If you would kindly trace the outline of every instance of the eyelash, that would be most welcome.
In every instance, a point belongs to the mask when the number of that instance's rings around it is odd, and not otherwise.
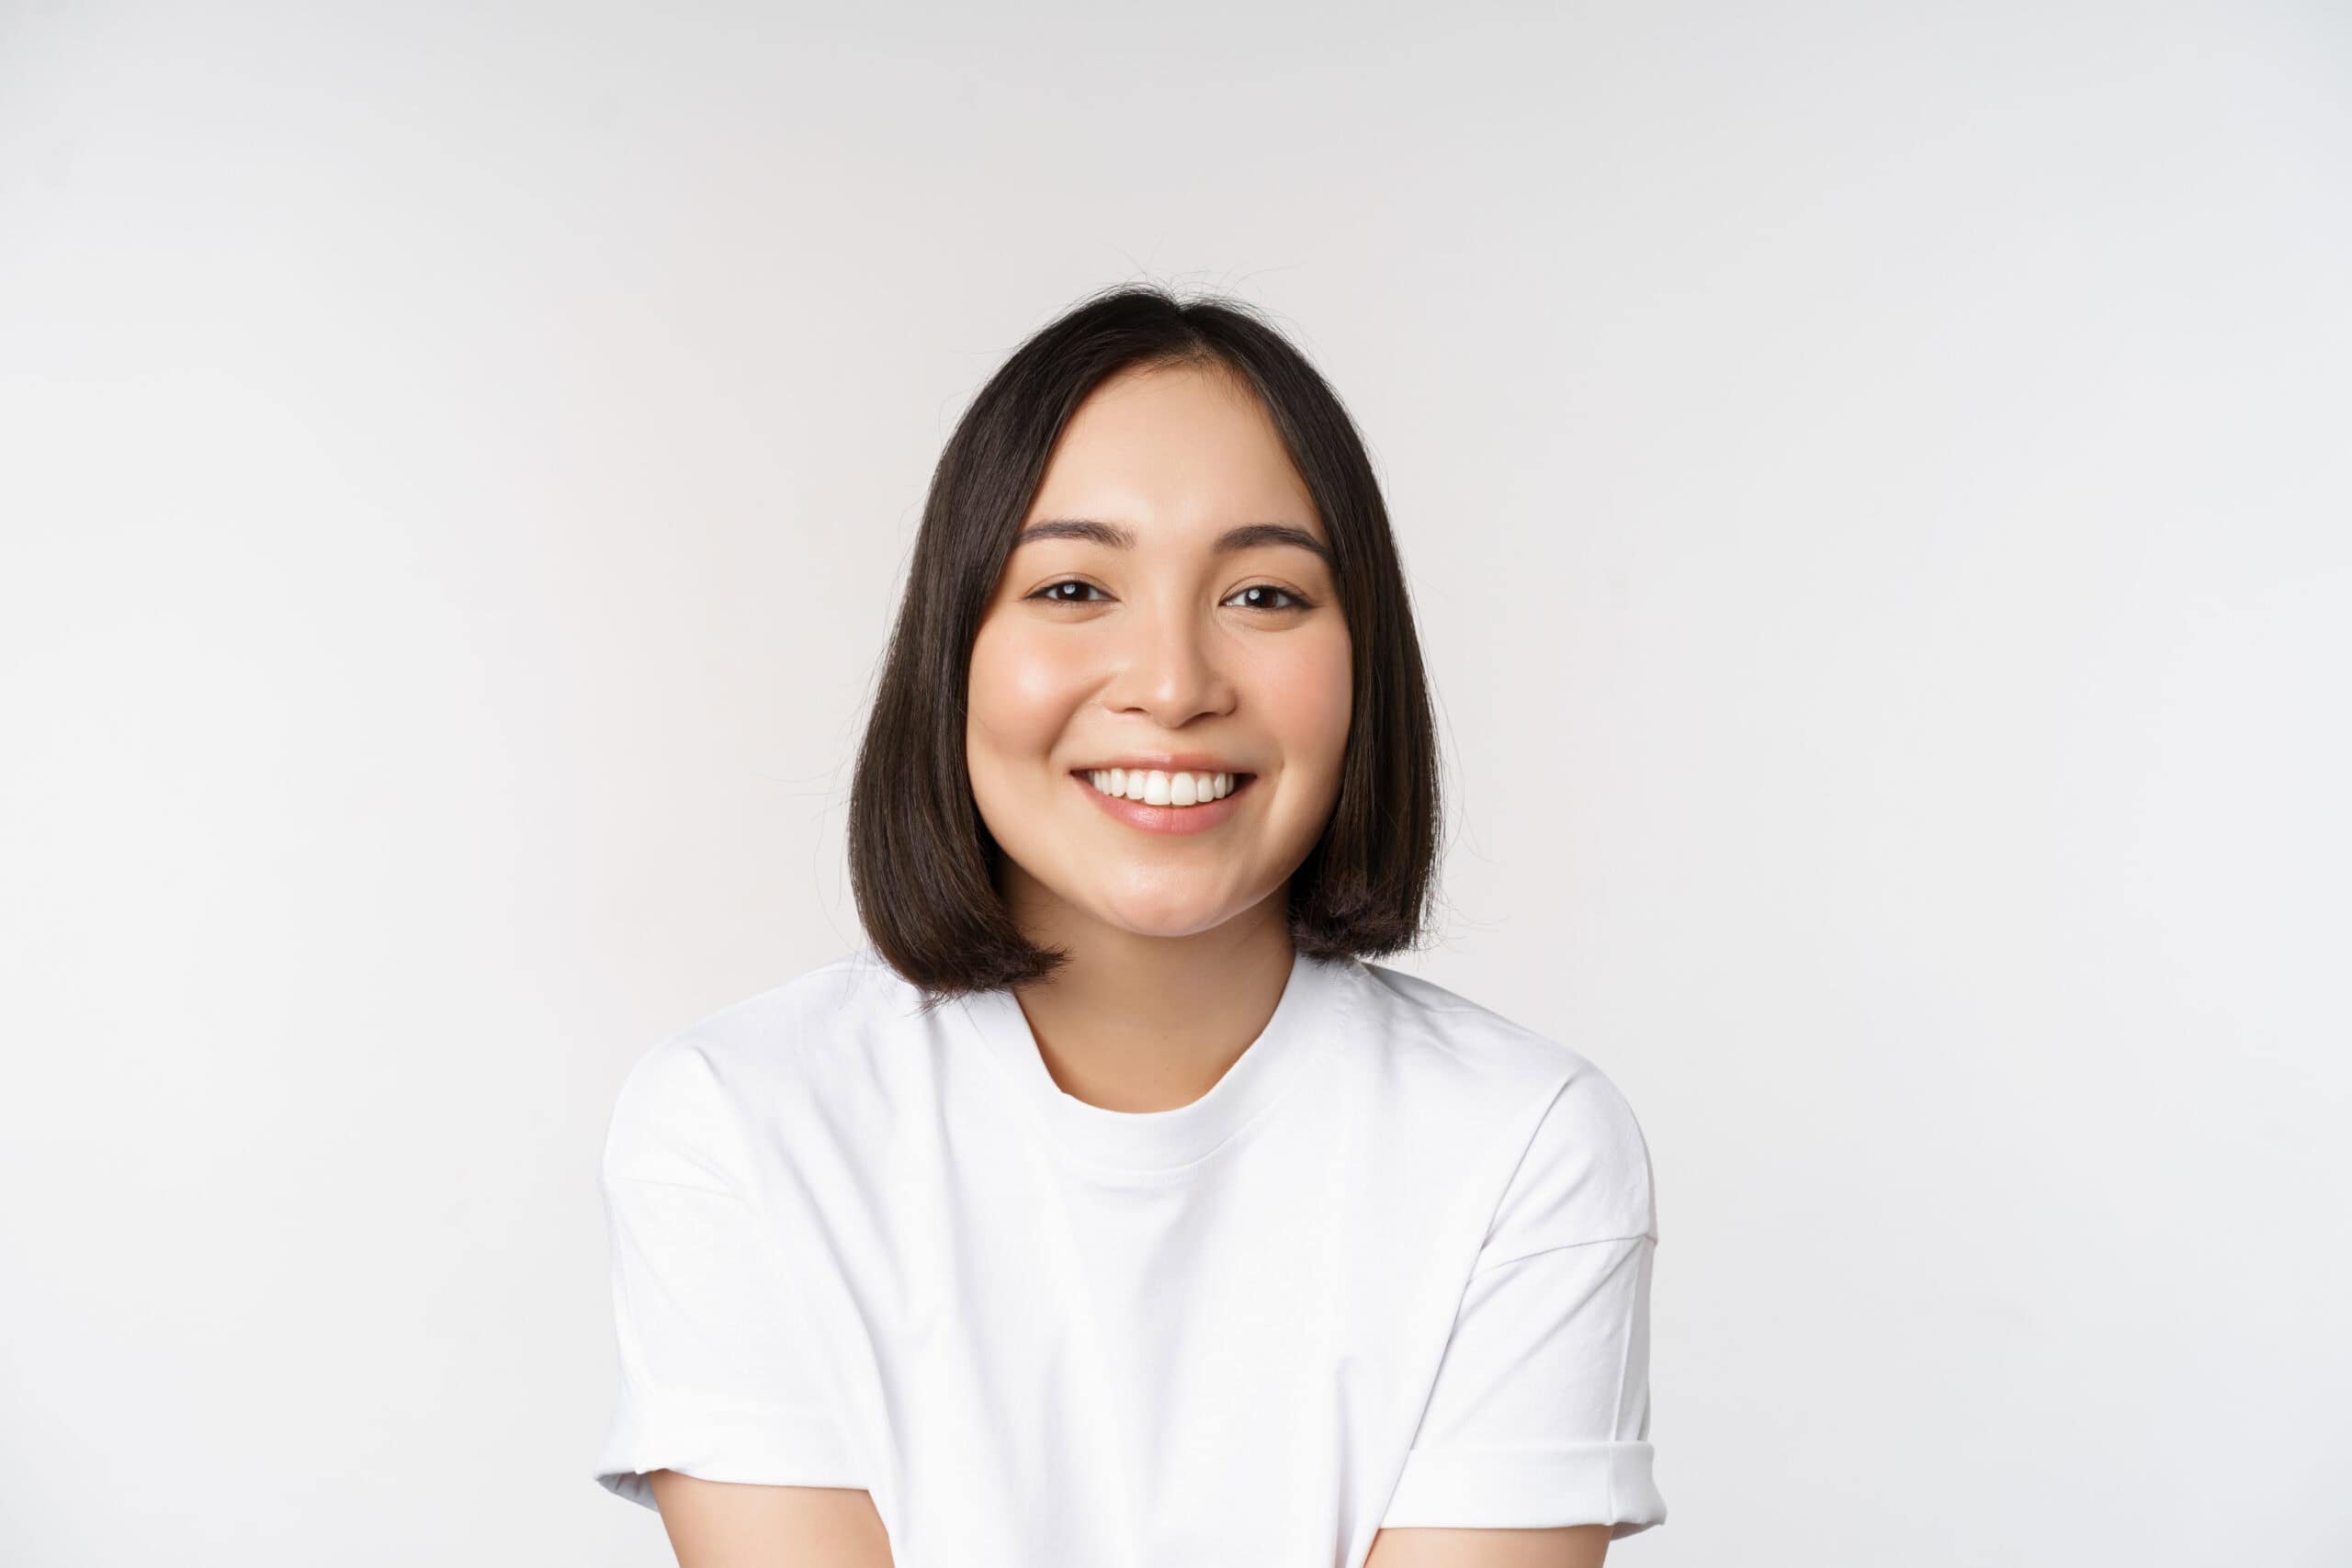
[[[1237,591],[1237,594],[1261,590],[1288,596],[1294,603],[1288,605],[1246,605],[1240,607],[1272,613],[1283,613],[1314,608],[1314,602],[1295,591],[1274,584],[1252,584]],[[1086,600],[1047,597],[1057,589],[1072,584],[1092,589],[1097,585],[1076,579],[1064,579],[1046,585],[1025,597],[1057,604],[1074,604],[1091,603]]]

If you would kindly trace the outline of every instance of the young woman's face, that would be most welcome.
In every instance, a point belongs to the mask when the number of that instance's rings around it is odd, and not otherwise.
[[[978,631],[971,660],[966,751],[978,811],[1007,857],[1005,893],[1018,910],[1045,911],[1057,931],[1092,920],[1139,935],[1181,936],[1214,929],[1278,893],[1319,838],[1337,797],[1352,705],[1351,643],[1330,570],[1316,548],[1330,541],[1269,416],[1248,387],[1219,369],[1132,369],[1101,384],[1068,423]],[[1232,791],[1202,806],[1175,775],[1234,773]],[[1121,767],[1124,796],[1114,803],[1088,776]],[[1132,540],[1124,545],[1053,525],[1093,525]],[[1230,530],[1269,524],[1276,528],[1228,540]]]

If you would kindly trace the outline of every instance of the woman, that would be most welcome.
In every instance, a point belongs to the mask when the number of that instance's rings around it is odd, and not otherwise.
[[[1600,1564],[1609,1541],[1663,1521],[1648,1439],[1647,1298],[1657,1232],[1648,1153],[1628,1104],[1593,1062],[1440,987],[1368,961],[1411,946],[1425,928],[1438,835],[1437,755],[1408,594],[1369,458],[1338,399],[1283,337],[1241,306],[1125,288],[1092,299],[1025,343],[976,398],[938,464],[852,793],[850,864],[868,945],[683,1031],[639,1060],[619,1095],[604,1156],[623,1390],[595,1474],[610,1491],[660,1510],[683,1568],[1259,1565],[1494,1568]]]

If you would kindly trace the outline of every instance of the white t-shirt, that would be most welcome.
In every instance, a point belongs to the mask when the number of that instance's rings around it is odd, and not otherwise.
[[[867,1489],[903,1568],[1190,1568],[1237,1563],[1356,1568],[1382,1526],[1543,1527],[1602,1522],[1618,1539],[1665,1520],[1648,1439],[1648,1300],[1657,1231],[1650,1157],[1627,1100],[1590,1060],[1435,985],[1370,963],[1298,958],[1266,1030],[1201,1100],[1162,1112],[1114,1112],[1061,1091],[1009,990],[948,1001],[934,1010],[868,946],[719,1012],[653,1046],[621,1088],[603,1155],[621,1384],[594,1477],[616,1495],[654,1506],[645,1472],[665,1468],[712,1480]]]

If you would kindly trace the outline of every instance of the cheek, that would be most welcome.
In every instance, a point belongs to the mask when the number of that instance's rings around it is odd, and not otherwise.
[[[1285,765],[1303,775],[1329,775],[1335,784],[1352,716],[1352,671],[1350,642],[1342,626],[1328,637],[1292,638],[1284,649],[1284,658],[1267,665],[1261,705],[1263,712],[1277,715]]]
[[[1016,626],[985,625],[974,646],[970,668],[968,709],[973,740],[1006,753],[1027,753],[1048,750],[1062,729],[1075,693],[1081,687],[1080,674],[1065,657],[1057,657],[1051,640],[1023,637]]]

